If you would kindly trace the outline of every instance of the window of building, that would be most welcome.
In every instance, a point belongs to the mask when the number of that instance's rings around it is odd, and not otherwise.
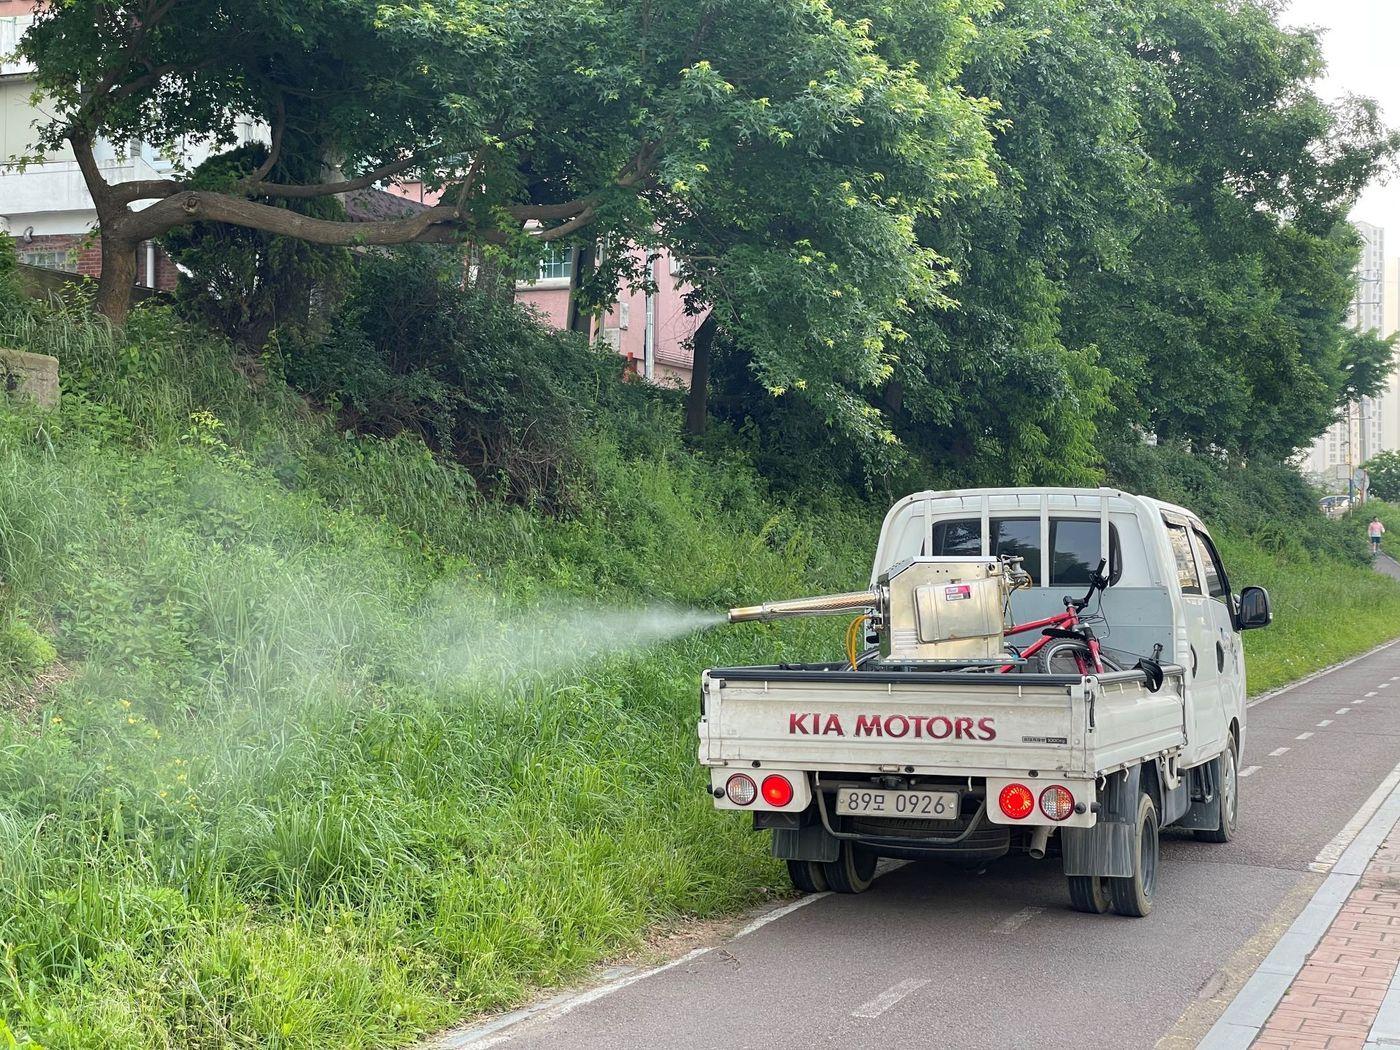
[[[40,268],[65,272],[77,272],[77,263],[71,252],[66,250],[46,249],[22,249],[19,253],[19,259],[21,263]]]
[[[573,254],[571,249],[565,246],[555,245],[549,245],[538,267],[537,281],[556,280],[569,280],[572,274]]]

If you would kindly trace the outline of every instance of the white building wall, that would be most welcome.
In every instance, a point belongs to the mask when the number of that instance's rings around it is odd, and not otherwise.
[[[1336,422],[1319,438],[1302,458],[1303,469],[1333,491],[1346,491],[1348,479],[1354,469],[1379,452],[1400,447],[1400,381],[1393,376],[1386,389],[1373,398],[1363,398],[1347,407]],[[1395,331],[1394,314],[1397,304],[1394,278],[1388,281],[1384,229],[1370,223],[1356,221],[1355,226],[1362,240],[1362,251],[1355,277],[1355,291],[1348,313],[1348,323],[1355,329],[1385,335]]]

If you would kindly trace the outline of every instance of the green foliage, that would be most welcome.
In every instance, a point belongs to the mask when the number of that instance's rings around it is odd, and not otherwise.
[[[310,320],[313,304],[321,310],[333,305],[351,267],[347,249],[323,246],[247,228],[208,222],[178,228],[161,240],[161,245],[182,271],[174,296],[181,316],[201,322],[245,349],[259,351],[276,328],[304,326]],[[267,148],[259,144],[239,146],[209,159],[194,171],[191,183],[196,186],[218,186],[267,160]],[[287,151],[269,174],[274,181],[297,182],[313,177],[305,152]],[[334,197],[284,202],[291,210],[317,219],[344,219],[344,208]],[[259,203],[280,204],[276,198],[265,197]]]
[[[289,381],[322,402],[335,405],[347,427],[386,438],[407,433],[465,464],[487,490],[521,501],[568,502],[568,487],[584,471],[581,455],[584,437],[605,413],[622,429],[629,415],[636,416],[635,436],[672,427],[657,410],[669,399],[642,386],[618,384],[620,364],[615,353],[554,332],[517,305],[464,287],[461,262],[450,252],[422,248],[360,258],[343,311],[325,325],[326,334],[301,341],[283,339],[283,359]]]
[[[1364,464],[1370,479],[1369,493],[1374,499],[1393,503],[1400,502],[1400,451],[1387,451],[1373,457]]]
[[[18,310],[22,296],[22,291],[18,269],[18,257],[14,242],[9,236],[0,236],[0,309]]]
[[[57,658],[57,651],[49,640],[21,619],[12,618],[0,624],[0,678],[32,675],[44,670],[53,664]]]

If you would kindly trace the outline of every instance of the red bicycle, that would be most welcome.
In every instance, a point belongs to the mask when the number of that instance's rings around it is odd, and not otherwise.
[[[1040,630],[1042,636],[1018,653],[1024,663],[1034,662],[1034,669],[1043,673],[1087,675],[1122,670],[1118,663],[1105,655],[1093,630],[1080,616],[1097,595],[1107,588],[1110,581],[1105,574],[1106,562],[1102,560],[1091,575],[1088,592],[1081,598],[1063,597],[1065,611],[1056,615],[1011,626],[1004,631],[1007,637]],[[998,668],[1002,674],[1011,671],[1018,665],[1007,664]]]

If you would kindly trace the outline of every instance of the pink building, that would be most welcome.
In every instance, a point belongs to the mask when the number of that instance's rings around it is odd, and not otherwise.
[[[641,289],[620,289],[617,303],[592,324],[591,336],[610,345],[626,360],[626,371],[659,384],[689,387],[692,369],[691,340],[703,316],[686,315],[684,297],[687,289],[681,277],[678,260],[663,250],[652,259],[652,277],[657,289],[652,295]],[[572,254],[566,249],[554,249],[541,261],[537,280],[517,283],[517,300],[533,308],[556,327],[563,328],[567,325]]]
[[[653,259],[652,277],[657,287],[652,296],[640,289],[620,289],[617,305],[591,324],[590,337],[608,343],[624,358],[628,372],[656,383],[689,387],[692,371],[691,341],[703,315],[687,316],[683,299],[688,289],[682,279],[679,261],[663,249]],[[541,261],[536,279],[516,283],[518,301],[535,309],[549,323],[562,330],[568,323],[572,254],[568,249],[550,246]],[[421,183],[404,183],[389,187],[389,191],[421,205],[437,204],[438,194],[425,190]]]

